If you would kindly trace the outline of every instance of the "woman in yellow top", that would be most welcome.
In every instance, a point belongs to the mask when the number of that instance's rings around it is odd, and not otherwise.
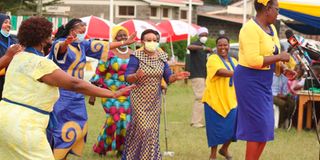
[[[294,61],[287,52],[280,53],[280,44],[276,30],[273,24],[276,20],[279,8],[277,0],[255,0],[254,4],[257,15],[245,24],[240,31],[239,38],[239,64],[236,69],[234,75],[234,81],[238,104],[236,139],[247,141],[246,152],[246,160],[258,160],[265,146],[266,142],[274,139],[274,122],[273,99],[271,87],[273,78],[273,72],[279,73],[281,70],[286,76],[291,77],[295,76],[295,72],[288,68],[284,62],[290,62],[287,64],[291,64],[290,68],[294,67]]]
[[[47,19],[40,17],[32,17],[23,21],[19,29],[18,38],[21,45],[26,47],[25,51],[14,56],[6,72],[6,81],[4,86],[3,99],[0,103],[0,160],[7,160],[19,159],[28,160],[55,160],[46,136],[46,129],[49,119],[49,113],[53,110],[53,106],[59,97],[59,87],[88,95],[103,97],[117,97],[130,90],[132,85],[116,92],[100,88],[82,80],[72,77],[63,71],[52,61],[44,57],[47,53],[43,53],[43,49],[51,42],[52,24]],[[70,131],[67,138],[77,136]]]
[[[224,156],[228,160],[232,158],[228,152],[228,148],[231,142],[231,140],[235,140],[236,117],[237,109],[236,110],[237,103],[235,91],[233,83],[233,76],[234,70],[237,64],[236,60],[228,55],[229,47],[229,38],[221,36],[217,38],[216,42],[217,46],[217,54],[214,54],[209,57],[206,65],[207,67],[206,87],[202,101],[204,102],[205,112],[206,127],[208,143],[209,147],[211,147],[211,151],[210,160],[215,160],[216,156],[217,146],[220,144],[224,144],[219,151],[220,154]]]

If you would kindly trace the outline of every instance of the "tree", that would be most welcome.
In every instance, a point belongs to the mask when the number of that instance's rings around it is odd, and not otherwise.
[[[0,12],[7,12],[9,11],[14,14],[21,11],[34,13],[35,15],[37,12],[37,8],[39,3],[43,1],[42,5],[42,9],[47,6],[58,4],[62,1],[60,0],[1,0],[0,3]]]

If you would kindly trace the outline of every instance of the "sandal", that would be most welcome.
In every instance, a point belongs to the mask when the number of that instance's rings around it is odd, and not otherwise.
[[[218,153],[226,158],[226,160],[232,160],[232,156],[228,155],[220,149],[219,149]]]

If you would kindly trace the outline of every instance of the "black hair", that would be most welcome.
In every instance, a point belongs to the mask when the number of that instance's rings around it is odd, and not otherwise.
[[[72,19],[65,25],[60,26],[58,29],[57,33],[55,35],[55,40],[61,38],[66,38],[69,34],[71,29],[72,29],[77,25],[75,24],[82,23],[82,20],[80,19],[73,18],[75,19]]]
[[[216,45],[220,39],[225,39],[229,42],[227,43],[230,43],[230,41],[228,37],[224,36],[219,36],[216,40]]]
[[[257,12],[260,12],[265,8],[272,5],[274,0],[269,0],[266,6],[265,6],[261,3],[257,2],[257,0],[254,0],[254,7]]]
[[[151,33],[155,34],[157,36],[155,37],[160,37],[160,34],[156,31],[151,29],[147,29],[143,31],[141,35],[141,40],[143,40],[145,35]]]

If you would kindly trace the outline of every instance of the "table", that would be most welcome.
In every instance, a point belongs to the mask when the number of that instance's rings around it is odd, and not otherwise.
[[[169,65],[173,73],[177,73],[181,71],[184,71],[185,69],[185,63],[181,62],[173,62],[169,63]]]
[[[309,94],[310,95],[312,95],[312,93],[310,91],[306,91],[305,90],[298,92],[299,97],[298,114],[298,118],[297,131],[301,131],[302,129],[303,119],[304,107],[306,106],[307,108],[306,128],[310,129],[311,128],[312,114],[312,105],[311,100],[317,101],[320,101],[320,94],[313,94],[313,99],[312,100],[312,96],[310,100]],[[304,105],[305,103],[306,105]]]

